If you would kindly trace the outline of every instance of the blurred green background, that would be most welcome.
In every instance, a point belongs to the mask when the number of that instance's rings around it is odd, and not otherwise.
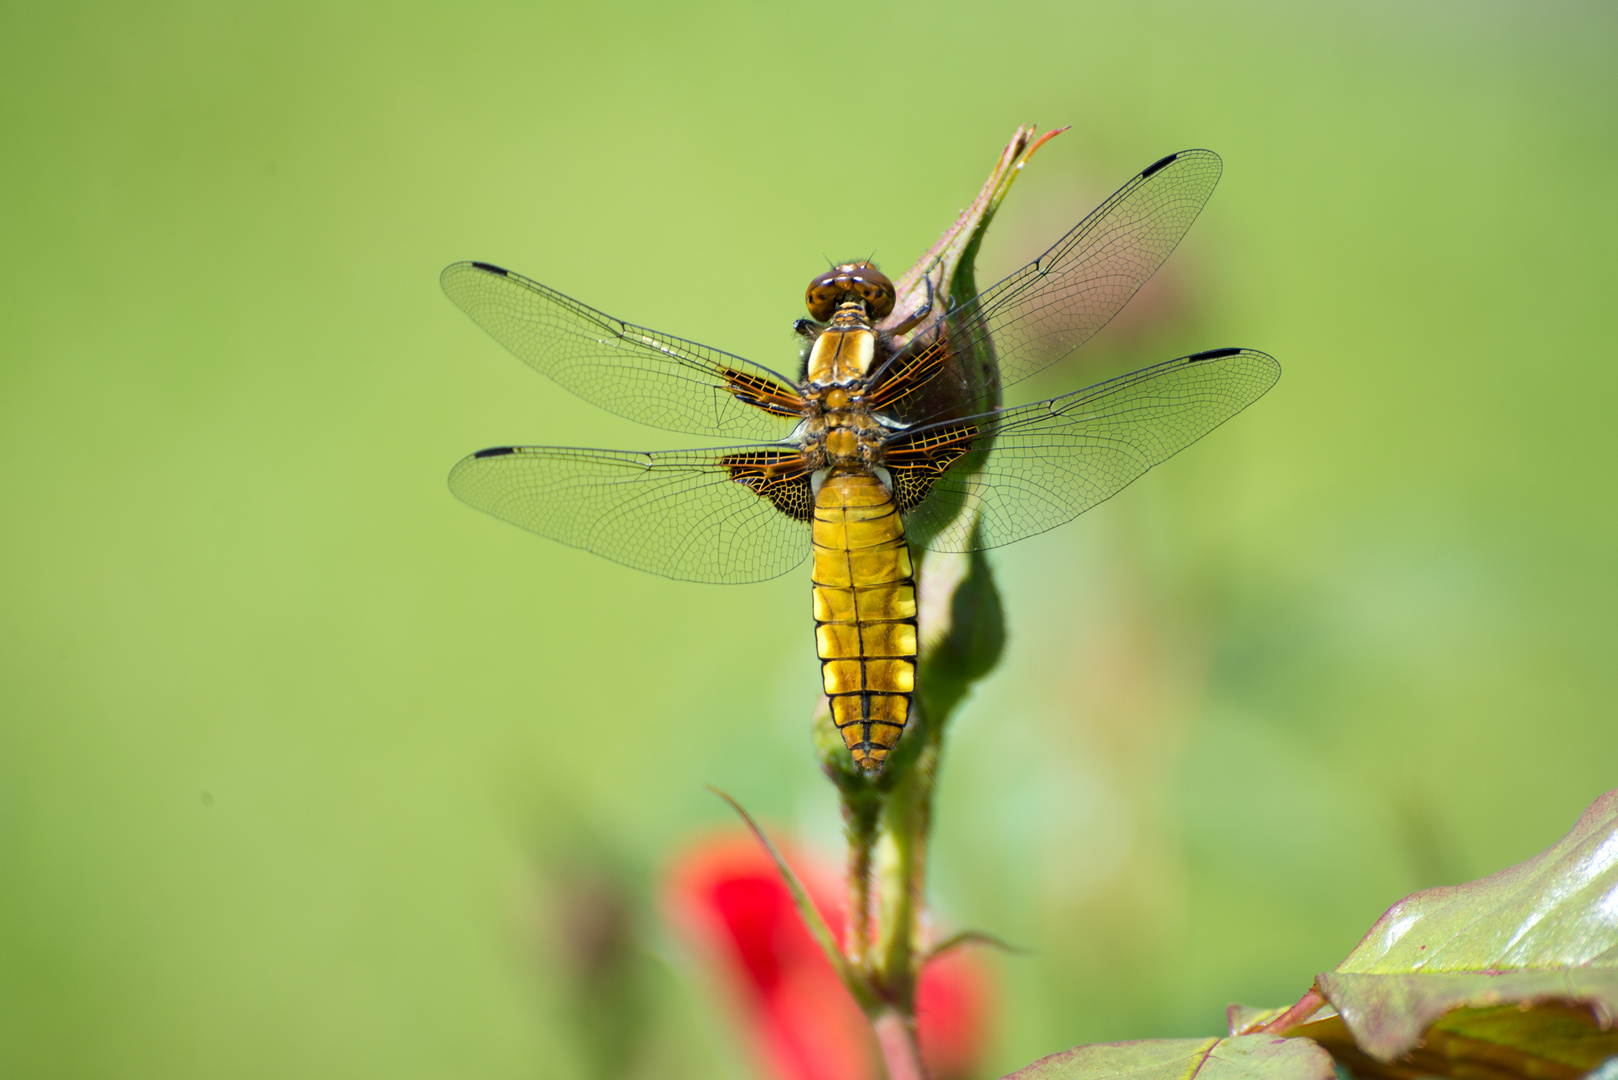
[[[438,269],[462,257],[506,264],[613,313],[786,367],[803,285],[832,258],[871,252],[897,274],[955,217],[1019,122],[1074,126],[1032,162],[989,236],[980,281],[1038,251],[1119,182],[1168,151],[1207,145],[1227,160],[1221,188],[1140,309],[1020,398],[1206,347],[1250,344],[1282,360],[1282,383],[1246,414],[1076,523],[995,553],[1012,635],[1005,664],[961,715],[941,796],[935,894],[940,927],[981,926],[1037,951],[995,963],[1002,1003],[992,1073],[1082,1041],[1216,1032],[1226,1003],[1291,1001],[1403,893],[1483,875],[1547,846],[1618,776],[1617,339],[1618,16],[1611,4],[882,4],[843,6],[7,4],[0,11],[0,883],[0,1072],[17,1077],[588,1077],[596,1074],[568,921],[604,889],[636,951],[622,1032],[637,1076],[749,1076],[727,1014],[656,916],[655,881],[674,851],[728,814],[702,784],[721,785],[780,829],[835,854],[837,814],[806,737],[816,687],[805,572],[748,588],[677,585],[535,538],[457,504],[443,479],[464,452],[513,441],[653,449],[700,443],[619,421],[572,398],[504,353],[439,293]]]

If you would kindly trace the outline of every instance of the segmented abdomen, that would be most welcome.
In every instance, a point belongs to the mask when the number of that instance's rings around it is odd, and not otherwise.
[[[916,597],[910,553],[893,495],[876,476],[866,473],[845,473],[828,476],[816,496],[812,529],[814,559],[813,588],[817,646],[833,718],[856,762],[866,769],[878,769],[898,739],[907,721],[914,686],[917,649]]]

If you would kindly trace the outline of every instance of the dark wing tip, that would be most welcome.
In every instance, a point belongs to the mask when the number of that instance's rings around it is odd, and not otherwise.
[[[1147,178],[1174,162],[1179,156],[1178,152],[1162,158],[1150,165],[1140,173],[1140,178],[1143,179]]]
[[[509,276],[509,271],[496,265],[479,261],[474,261],[470,263],[473,268],[502,276]]]
[[[1190,355],[1186,358],[1187,362],[1194,362],[1219,359],[1240,354],[1245,350],[1239,348],[1228,347],[1209,350]]]
[[[516,452],[516,447],[506,446],[500,447],[488,448],[477,452],[472,455],[473,458],[478,459],[510,455]]]

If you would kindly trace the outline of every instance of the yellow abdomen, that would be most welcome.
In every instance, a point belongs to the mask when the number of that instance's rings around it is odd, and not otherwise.
[[[872,473],[854,472],[828,475],[816,496],[812,534],[814,558],[813,586],[817,647],[833,718],[856,762],[866,769],[878,769],[897,741],[907,721],[914,687],[917,650],[916,596],[910,554],[896,504],[889,489]]]

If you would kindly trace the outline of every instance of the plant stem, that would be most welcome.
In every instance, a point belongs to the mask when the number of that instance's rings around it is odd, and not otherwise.
[[[922,750],[886,799],[882,817],[884,857],[880,871],[882,912],[879,966],[875,981],[884,1000],[913,1024],[915,985],[918,974],[919,919],[923,910],[933,792],[941,746],[938,725],[929,722],[919,697],[914,706],[923,738]]]
[[[925,1080],[915,1033],[914,1019],[893,1010],[884,1010],[875,1016],[872,1022],[887,1071],[889,1080]]]
[[[871,799],[856,801],[845,798],[843,804],[846,831],[849,844],[847,871],[848,875],[848,909],[844,950],[849,963],[857,970],[868,975],[870,969],[871,883],[880,804]]]
[[[1317,988],[1313,987],[1295,1004],[1274,1019],[1258,1029],[1257,1033],[1283,1035],[1290,1029],[1304,1021],[1326,1003],[1326,999]],[[1244,1030],[1243,1034],[1249,1033]]]

